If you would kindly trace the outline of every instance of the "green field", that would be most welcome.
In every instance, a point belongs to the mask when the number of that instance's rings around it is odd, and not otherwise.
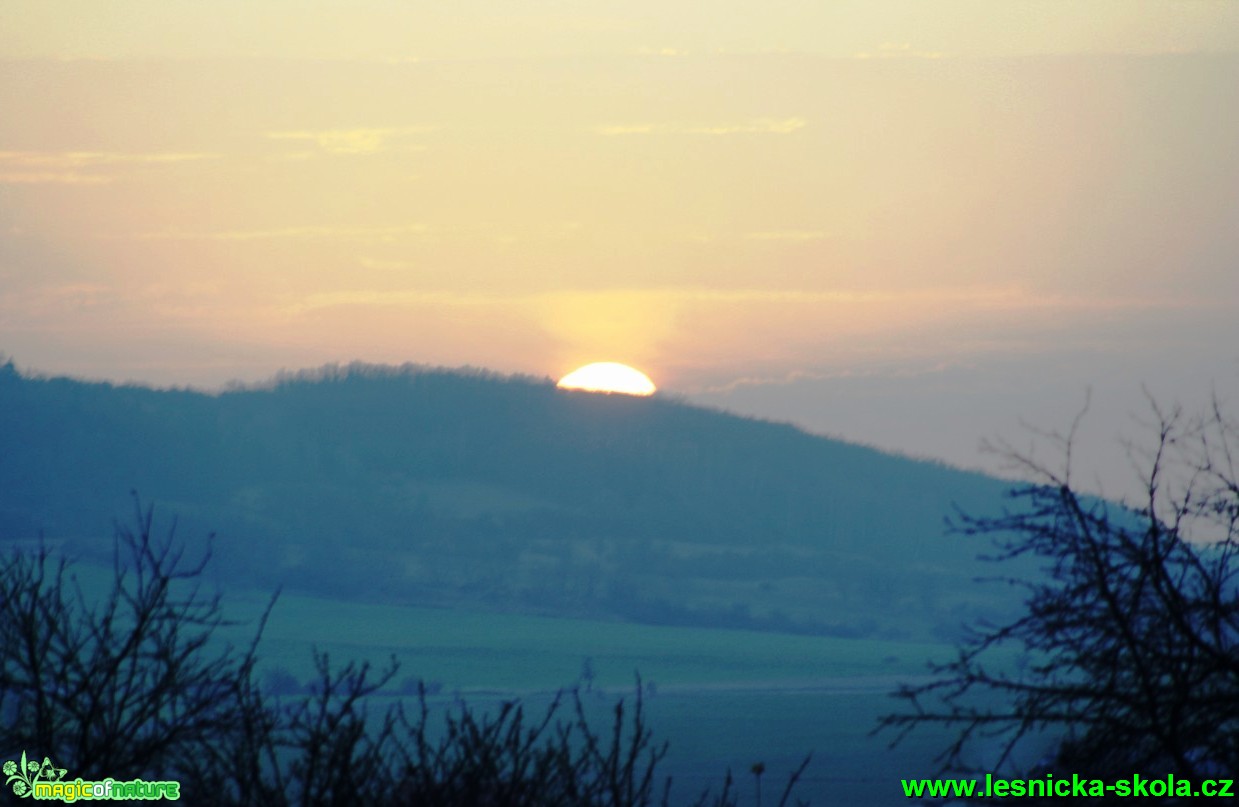
[[[300,678],[311,673],[309,646],[317,646],[337,658],[368,658],[377,662],[395,653],[404,674],[441,682],[451,689],[524,692],[554,689],[576,682],[586,657],[591,658],[598,687],[631,689],[636,671],[663,691],[717,687],[798,688],[871,686],[925,673],[925,660],[948,653],[944,645],[789,635],[750,631],[676,627],[413,607],[347,603],[296,595],[283,595],[271,615],[262,644],[264,660],[286,667]],[[266,601],[257,597],[230,597],[228,613],[251,618]]]
[[[878,716],[895,706],[888,694],[897,683],[926,675],[926,661],[951,653],[945,645],[797,636],[745,631],[652,626],[530,616],[349,603],[290,595],[281,597],[269,621],[259,654],[267,668],[281,666],[303,682],[313,677],[311,646],[329,652],[334,662],[365,658],[379,664],[394,654],[402,668],[381,700],[399,696],[399,686],[411,677],[443,685],[431,705],[448,709],[458,694],[477,710],[493,709],[504,699],[519,695],[534,713],[546,706],[555,690],[577,684],[586,657],[597,676],[585,700],[598,729],[609,727],[609,710],[617,697],[632,696],[636,672],[654,691],[646,700],[647,716],[657,739],[670,741],[670,752],[661,770],[677,782],[674,792],[684,798],[711,783],[718,786],[727,767],[741,775],[738,784],[745,799],[755,798],[753,779],[746,771],[757,760],[767,763],[766,804],[790,769],[811,750],[815,758],[798,793],[818,805],[905,803],[897,778],[929,776],[944,735],[919,734],[892,752],[886,749],[890,736],[870,736]],[[265,603],[259,596],[233,597],[229,601],[231,615],[252,617]],[[245,628],[232,628],[232,639],[247,637]]]

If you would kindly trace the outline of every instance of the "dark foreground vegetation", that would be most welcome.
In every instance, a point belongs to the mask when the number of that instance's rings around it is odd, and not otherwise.
[[[377,804],[477,807],[482,805],[623,807],[672,803],[671,780],[657,774],[668,744],[656,741],[644,718],[639,680],[632,701],[615,703],[612,724],[601,732],[591,725],[576,689],[560,694],[546,711],[530,716],[518,701],[508,702],[494,714],[476,714],[459,702],[438,722],[432,718],[424,687],[409,708],[399,700],[377,715],[368,710],[373,696],[397,675],[395,661],[381,669],[355,660],[338,667],[325,654],[315,652],[316,679],[305,696],[280,697],[261,686],[257,670],[260,623],[249,646],[228,646],[216,634],[226,624],[218,595],[207,594],[200,584],[211,554],[189,561],[170,531],[166,540],[152,536],[153,510],[137,508],[137,529],[118,526],[114,546],[114,578],[102,598],[94,600],[73,574],[71,563],[46,548],[10,550],[0,569],[0,759],[50,759],[8,779],[23,794],[32,778],[179,780],[182,800],[203,805],[338,805]],[[716,787],[677,802],[721,807],[738,803],[730,772]],[[786,805],[809,759],[789,775],[778,804]],[[762,765],[753,768],[759,797]]]
[[[1196,418],[1151,404],[1153,437],[1146,450],[1132,449],[1144,483],[1143,501],[1120,507],[1082,494],[1071,474],[1075,433],[1043,435],[1056,444],[1064,461],[1056,469],[1008,447],[999,447],[1032,482],[1012,491],[1013,506],[996,516],[961,516],[958,531],[994,538],[1002,565],[1015,558],[1035,558],[1044,575],[1004,579],[1026,592],[1026,610],[1017,620],[979,624],[953,661],[937,668],[938,680],[899,691],[908,709],[885,718],[885,725],[903,732],[928,723],[958,728],[956,739],[943,753],[944,767],[954,775],[978,775],[1002,769],[1035,779],[1079,776],[1109,783],[1135,776],[1164,780],[1168,775],[1193,784],[1142,800],[1105,793],[1077,799],[1086,804],[1196,803],[1193,793],[1205,779],[1231,779],[1239,770],[1239,579],[1239,427],[1218,402]],[[1072,801],[1059,797],[1044,802],[1060,804]],[[1016,653],[1014,667],[1002,655]]]

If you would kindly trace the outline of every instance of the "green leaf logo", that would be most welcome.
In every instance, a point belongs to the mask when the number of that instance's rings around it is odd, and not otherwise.
[[[68,770],[55,767],[50,758],[45,757],[41,763],[28,759],[24,750],[20,762],[14,761],[5,761],[0,769],[6,777],[5,785],[10,786],[18,797],[30,797],[33,793],[35,783],[40,781],[53,782],[63,780]]]

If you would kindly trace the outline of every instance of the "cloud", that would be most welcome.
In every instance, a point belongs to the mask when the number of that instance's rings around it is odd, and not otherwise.
[[[45,287],[37,290],[37,296],[55,307],[80,307],[96,305],[102,300],[114,295],[114,289],[107,284],[84,282],[75,282]]]
[[[762,241],[802,242],[822,240],[828,237],[827,233],[820,231],[796,230],[788,230],[784,231],[763,231],[744,233],[745,240]]]
[[[71,184],[75,185],[88,184],[106,184],[113,181],[113,177],[102,175],[87,175],[70,172],[46,172],[28,171],[26,172],[0,172],[0,184]]]
[[[892,361],[877,364],[871,363],[861,367],[846,366],[773,372],[768,375],[747,375],[729,379],[722,382],[683,387],[680,391],[690,394],[730,394],[745,388],[786,386],[804,382],[837,380],[846,379],[850,380],[874,378],[893,379],[907,379],[941,375],[956,369],[971,367],[972,363],[953,359],[943,360],[926,361]]]
[[[426,304],[456,306],[534,306],[540,309],[547,307],[580,311],[593,318],[601,308],[617,309],[648,310],[662,304],[711,303],[823,303],[883,302],[892,299],[897,295],[875,292],[810,292],[791,290],[680,288],[669,288],[538,291],[515,295],[498,293],[492,294],[464,293],[442,290],[397,289],[393,290],[356,289],[310,294],[300,298],[285,308],[285,312],[301,312],[346,305],[414,306]]]
[[[169,230],[141,233],[131,236],[139,240],[185,240],[240,241],[276,239],[326,239],[337,238],[349,240],[382,241],[395,240],[398,236],[423,235],[430,232],[430,227],[422,222],[413,224],[378,227],[351,227],[305,226],[250,230],[194,231]]]
[[[105,169],[123,166],[146,165],[162,165],[213,159],[219,155],[204,153],[158,152],[148,153],[133,153],[82,151],[45,152],[39,151],[0,151],[0,184],[101,184],[113,181],[117,176]]]
[[[511,305],[511,299],[495,296],[458,294],[453,292],[404,289],[394,290],[353,289],[309,294],[287,303],[280,308],[281,312],[288,315],[300,315],[333,308],[361,306],[404,307],[432,306],[437,308],[448,307],[478,307]]]
[[[114,288],[104,284],[85,282],[72,282],[42,286],[21,290],[11,290],[0,294],[0,318],[5,324],[0,330],[55,330],[57,321],[76,320],[93,311],[115,306],[119,298]]]
[[[682,49],[671,47],[652,48],[644,47],[637,50],[638,55],[643,56],[678,57],[688,56],[688,51]]]
[[[1019,287],[926,288],[909,290],[733,288],[679,286],[526,291],[520,294],[404,284],[393,288],[380,282],[365,287],[329,289],[272,300],[267,316],[292,326],[319,327],[323,322],[352,323],[363,329],[378,323],[422,323],[433,321],[479,330],[501,320],[508,333],[535,334],[550,341],[556,362],[566,366],[593,358],[619,358],[639,366],[658,367],[684,391],[724,391],[773,382],[789,372],[811,368],[830,373],[898,375],[946,360],[956,362],[987,354],[1026,354],[1038,351],[1051,333],[1064,344],[1083,345],[1095,340],[1088,323],[1161,318],[1174,308],[1191,315],[1201,300],[1059,296]]]
[[[94,152],[86,151],[52,152],[21,151],[0,151],[0,164],[26,168],[61,168],[66,169],[94,167],[107,165],[130,164],[172,163],[210,159],[218,155],[203,153],[185,153],[167,152],[145,153]]]
[[[926,51],[914,49],[910,43],[904,42],[882,42],[875,51],[862,51],[854,54],[854,58],[861,59],[880,59],[903,58],[937,59],[944,58],[947,54],[940,51]]]
[[[408,261],[375,258],[367,256],[358,256],[358,262],[363,268],[385,271],[403,270],[411,268],[414,265]]]
[[[465,293],[442,290],[399,289],[395,290],[354,289],[312,294],[298,299],[288,310],[310,310],[340,305],[457,305],[466,306],[546,304],[594,312],[604,302],[619,308],[646,309],[663,304],[779,304],[867,306],[896,305],[935,310],[949,305],[970,311],[1052,310],[1085,312],[1152,309],[1185,309],[1214,307],[1220,303],[1198,298],[1080,297],[1042,294],[1017,287],[968,287],[951,289],[875,290],[811,290],[744,288],[728,289],[700,287],[658,287],[547,291],[536,291],[518,295]],[[399,267],[399,262],[376,262],[365,259],[365,266]]]
[[[672,135],[709,135],[758,134],[790,134],[803,128],[808,124],[804,119],[796,117],[782,119],[764,118],[751,120],[745,123],[709,126],[693,125],[644,123],[638,124],[597,126],[594,130],[596,134],[607,136],[663,134]]]
[[[597,127],[595,131],[599,134],[610,136],[638,134],[648,134],[668,131],[668,127],[662,127],[651,124],[637,124],[635,125],[624,125],[602,126]]]
[[[310,141],[323,151],[333,154],[373,154],[385,149],[391,140],[434,131],[434,127],[424,126],[340,129],[311,131],[305,130],[268,132],[266,136],[273,140]],[[409,146],[406,148],[417,149],[425,147]]]

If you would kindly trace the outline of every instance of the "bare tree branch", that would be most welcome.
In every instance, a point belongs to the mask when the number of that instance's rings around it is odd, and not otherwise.
[[[1018,581],[1027,593],[1024,614],[1006,624],[976,626],[952,662],[934,666],[935,680],[895,692],[906,708],[883,718],[878,729],[894,730],[894,745],[920,724],[953,726],[958,733],[940,757],[945,769],[975,772],[1009,763],[1030,737],[1058,736],[1057,753],[1042,763],[1046,771],[1125,776],[1135,772],[1197,777],[1239,767],[1239,596],[1234,561],[1239,534],[1239,480],[1235,473],[1239,430],[1217,401],[1202,415],[1188,419],[1179,407],[1164,408],[1150,398],[1152,443],[1148,450],[1129,449],[1144,479],[1144,501],[1137,506],[1114,505],[1081,493],[1071,482],[1072,450],[1078,438],[1082,412],[1067,435],[1040,431],[1064,457],[1061,471],[1001,443],[998,450],[1030,479],[1010,492],[1011,505],[994,517],[959,513],[950,525],[957,534],[990,538],[999,564],[1019,557],[1039,560],[1043,574]],[[1001,655],[1015,649],[1028,663],[1013,668]],[[989,745],[993,758],[978,764],[975,755]]]

